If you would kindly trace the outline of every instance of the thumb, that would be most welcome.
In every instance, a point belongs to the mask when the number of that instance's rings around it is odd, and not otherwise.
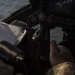
[[[56,43],[57,42],[53,40],[53,41],[50,42],[50,54],[52,54],[53,55],[58,53],[58,47]]]

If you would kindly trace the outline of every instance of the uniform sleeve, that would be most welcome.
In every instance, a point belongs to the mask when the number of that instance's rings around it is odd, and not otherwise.
[[[46,75],[75,75],[75,64],[74,63],[66,62],[65,63],[61,63],[61,64],[55,66],[47,71]]]

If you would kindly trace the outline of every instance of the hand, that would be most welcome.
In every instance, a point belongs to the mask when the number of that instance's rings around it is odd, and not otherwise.
[[[50,46],[50,62],[52,66],[54,66],[61,63],[66,62],[74,62],[74,58],[72,56],[70,51],[65,47],[61,45],[57,45],[55,41],[51,41]]]

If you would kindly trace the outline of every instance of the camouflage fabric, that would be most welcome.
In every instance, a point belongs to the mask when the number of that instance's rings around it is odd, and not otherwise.
[[[75,64],[74,63],[66,62],[64,63],[60,63],[62,64],[57,65],[50,69],[48,71],[46,74],[47,75],[75,75]]]

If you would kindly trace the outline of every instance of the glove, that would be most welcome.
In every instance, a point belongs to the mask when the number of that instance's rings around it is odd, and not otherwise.
[[[54,66],[64,62],[75,62],[75,61],[70,51],[71,50],[69,50],[65,47],[61,45],[57,45],[55,41],[51,41],[50,46],[50,62],[52,66]]]

